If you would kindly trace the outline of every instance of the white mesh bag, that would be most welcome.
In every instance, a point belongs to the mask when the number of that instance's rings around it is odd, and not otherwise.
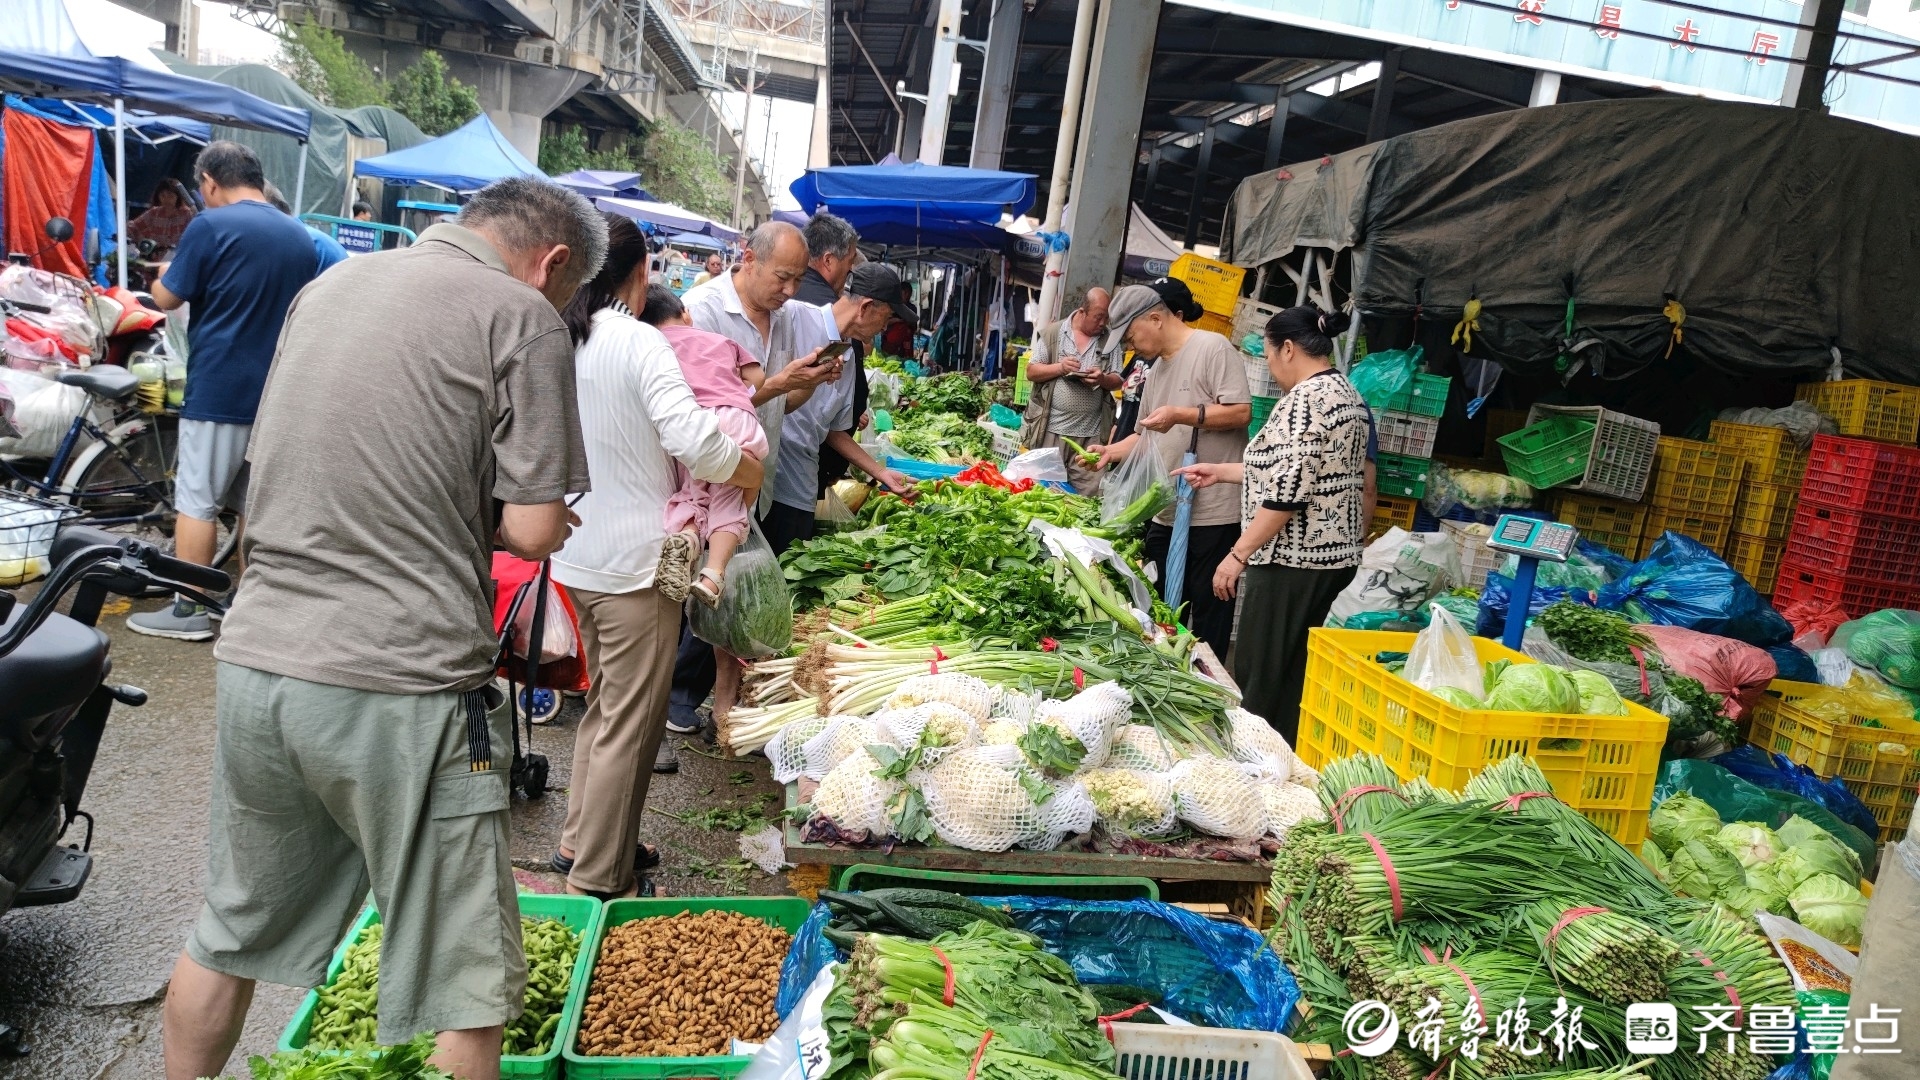
[[[950,753],[980,744],[979,727],[974,717],[957,707],[943,702],[935,702],[915,707],[911,712],[917,714],[920,728],[916,743],[921,749],[921,766],[931,768]]]
[[[886,703],[888,709],[909,709],[914,706],[931,702],[943,702],[961,708],[978,722],[990,718],[994,696],[992,687],[980,678],[960,673],[930,673],[911,677],[900,685]]]
[[[1150,725],[1138,724],[1126,724],[1117,729],[1113,738],[1106,765],[1115,768],[1156,772],[1164,772],[1172,767],[1173,758],[1160,733]]]
[[[1117,683],[1109,681],[1089,686],[1066,701],[1047,701],[1038,706],[1030,726],[1045,725],[1078,742],[1085,749],[1078,768],[1098,767],[1106,762],[1114,733],[1126,720],[1132,708],[1131,695]]]
[[[1026,722],[1005,718],[994,718],[981,726],[979,742],[983,745],[1013,746],[1026,730],[1027,726]]]
[[[1023,725],[1030,721],[1036,708],[1045,699],[1044,695],[1036,691],[1026,691],[1005,687],[996,687],[991,717],[997,719],[1009,719]]]
[[[764,752],[772,767],[774,781],[784,784],[794,781],[806,773],[805,743],[825,729],[831,717],[809,716],[790,722],[777,730],[764,748]]]
[[[1321,785],[1321,778],[1319,772],[1304,762],[1296,755],[1292,760],[1290,771],[1290,778],[1291,782],[1317,792]]]
[[[1014,747],[992,746],[958,750],[921,775],[920,789],[938,837],[946,843],[973,850],[1003,852],[1022,840],[1046,833],[1039,810],[1023,783],[1019,752]]]
[[[1169,774],[1175,793],[1178,818],[1199,830],[1220,837],[1248,840],[1260,837],[1267,832],[1267,812],[1257,785],[1242,766],[1212,757],[1193,757],[1177,763]]]
[[[878,743],[893,744],[889,734],[871,718],[839,716],[832,719],[819,733],[806,741],[801,749],[806,764],[802,775],[819,781],[855,751],[863,751],[866,746]]]
[[[1226,711],[1230,727],[1230,741],[1234,758],[1242,762],[1264,765],[1284,777],[1290,774],[1294,755],[1289,743],[1261,717],[1239,708],[1231,708]]]
[[[848,755],[828,773],[814,793],[811,804],[813,811],[829,819],[843,832],[865,832],[874,837],[885,836],[892,830],[887,811],[888,803],[901,791],[902,785],[897,781],[879,779],[872,774],[882,766],[863,747]]]
[[[1297,784],[1262,781],[1258,785],[1267,820],[1267,830],[1270,835],[1283,840],[1293,826],[1302,822],[1326,820],[1326,815],[1317,795],[1313,790]]]
[[[1097,812],[1090,796],[1076,778],[1050,784],[1054,794],[1038,808],[1042,832],[1020,840],[1020,846],[1029,850],[1048,851],[1057,847],[1070,836],[1082,834],[1090,830],[1097,818]]]
[[[1100,823],[1110,832],[1124,836],[1163,836],[1172,829],[1176,820],[1175,799],[1171,783],[1164,774],[1120,768],[1099,768],[1086,771],[1076,778],[1092,800]]]

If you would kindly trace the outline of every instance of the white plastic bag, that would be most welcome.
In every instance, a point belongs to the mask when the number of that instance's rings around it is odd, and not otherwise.
[[[544,665],[577,656],[579,645],[572,616],[563,601],[557,584],[549,580],[546,589],[539,662]],[[529,654],[537,599],[531,591],[538,583],[537,577],[528,583],[528,594],[519,604],[514,617],[512,647],[513,655],[524,660]]]
[[[716,608],[697,602],[689,606],[688,626],[695,636],[741,659],[759,659],[773,656],[788,648],[792,638],[792,616],[789,593],[779,561],[757,523],[749,522],[749,532],[729,564],[720,602]]]
[[[1340,629],[1351,616],[1370,611],[1410,613],[1418,610],[1435,596],[1453,586],[1461,577],[1458,549],[1446,532],[1410,533],[1393,526],[1366,548],[1354,578],[1331,604],[1326,625]]]
[[[0,453],[32,458],[50,458],[56,453],[74,418],[87,408],[89,398],[82,388],[62,384],[33,373],[0,366],[0,380],[13,398],[13,422],[21,433],[17,438],[0,438]]]
[[[1478,698],[1485,695],[1485,677],[1471,636],[1445,606],[1434,604],[1429,607],[1431,618],[1429,625],[1418,633],[1409,652],[1403,675],[1406,680],[1425,690],[1432,691],[1442,687],[1450,687]]]
[[[1060,447],[1048,447],[1027,451],[1011,459],[1001,474],[1010,481],[1031,479],[1038,483],[1050,482],[1067,483],[1068,477]]]
[[[1141,431],[1133,452],[1102,480],[1100,486],[1102,507],[1101,520],[1103,525],[1115,522],[1138,501],[1144,499],[1152,505],[1153,513],[1138,515],[1142,522],[1171,506],[1175,499],[1175,486],[1170,472],[1155,443],[1153,432]]]

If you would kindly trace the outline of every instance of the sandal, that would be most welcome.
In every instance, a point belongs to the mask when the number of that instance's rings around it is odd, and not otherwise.
[[[656,570],[655,588],[667,599],[676,603],[684,602],[687,598],[693,572],[693,564],[699,549],[696,533],[689,531],[668,534],[663,540],[662,551]]]
[[[709,608],[718,608],[724,588],[724,579],[721,573],[711,568],[703,568],[700,572],[698,579],[691,584],[690,588],[693,595]]]
[[[657,848],[650,844],[639,843],[636,848],[635,869],[637,873],[656,868],[661,864],[661,857]],[[569,875],[576,861],[556,849],[550,858],[550,865],[555,872],[564,875]]]

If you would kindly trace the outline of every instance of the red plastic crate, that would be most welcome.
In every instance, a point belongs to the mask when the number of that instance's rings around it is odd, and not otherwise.
[[[1869,439],[1819,435],[1815,436],[1802,486],[1802,497],[1829,506],[1920,521],[1920,448],[1899,446]]]
[[[1772,601],[1775,608],[1784,608],[1790,604],[1804,600],[1822,604],[1835,602],[1848,614],[1856,618],[1884,609],[1912,609],[1920,605],[1920,588],[1893,586],[1881,581],[1846,577],[1825,572],[1811,565],[1795,561],[1791,555],[1782,562],[1775,585]]]
[[[1835,576],[1874,580],[1890,586],[1908,588],[1920,586],[1920,524],[1899,517],[1828,506],[1812,501],[1800,502],[1788,540],[1787,558]]]

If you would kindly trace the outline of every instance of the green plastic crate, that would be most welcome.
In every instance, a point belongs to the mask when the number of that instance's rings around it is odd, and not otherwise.
[[[592,897],[522,893],[518,894],[519,912],[526,916],[555,918],[581,934],[581,949],[576,960],[554,1045],[542,1056],[502,1056],[500,1076],[533,1080],[556,1080],[561,1074],[561,1047],[584,1005],[592,959],[599,939],[602,903]],[[305,1047],[319,1002],[317,991],[309,990],[280,1036],[278,1050],[298,1050]],[[337,947],[327,969],[326,981],[329,985],[342,970],[347,949],[369,927],[382,921],[376,909],[369,903]]]
[[[909,868],[857,863],[841,872],[837,887],[841,891],[859,891],[898,887],[940,889],[968,896],[1043,896],[1085,900],[1159,900],[1158,884],[1146,877],[1126,877],[976,873]]]
[[[1248,432],[1250,438],[1257,435],[1265,423],[1277,403],[1277,398],[1258,396],[1252,396],[1250,400],[1251,404],[1251,413]]]
[[[1452,378],[1416,372],[1408,388],[1391,396],[1385,410],[1431,417],[1438,417],[1444,415]]]
[[[1500,437],[1498,442],[1509,473],[1536,488],[1547,488],[1584,477],[1591,453],[1595,424],[1567,416],[1550,416],[1545,420]]]
[[[562,1053],[568,1078],[614,1078],[618,1080],[707,1080],[730,1080],[743,1072],[753,1058],[741,1054],[678,1058],[582,1056],[575,1050],[584,1011],[576,1008],[563,1026]],[[729,911],[757,918],[795,933],[806,919],[812,905],[799,897],[748,897],[744,898],[673,898],[619,899],[608,902],[586,953],[596,964],[606,933],[615,927],[641,919],[711,911]],[[581,985],[591,984],[591,966]]]
[[[1425,495],[1431,464],[1431,459],[1381,452],[1376,457],[1376,486],[1379,494],[1402,498],[1420,499]]]

